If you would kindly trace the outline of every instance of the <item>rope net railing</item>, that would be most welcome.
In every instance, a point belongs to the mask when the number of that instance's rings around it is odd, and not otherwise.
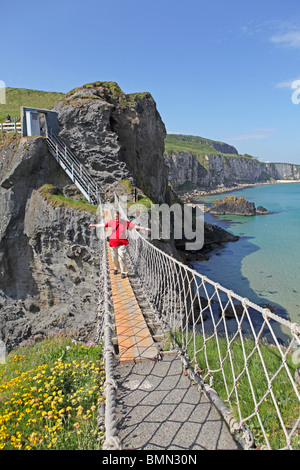
[[[116,411],[116,401],[117,385],[114,378],[115,356],[115,352],[112,338],[115,333],[114,316],[112,305],[109,266],[105,227],[97,229],[99,247],[100,265],[99,281],[98,282],[99,287],[98,310],[98,337],[102,342],[102,355],[105,366],[105,381],[104,386],[105,404],[101,405],[98,411],[98,426],[104,433],[104,437],[103,450],[120,450],[122,447],[118,435]],[[100,220],[104,220],[104,210],[100,199],[98,199],[98,215]]]
[[[160,250],[134,230],[129,235],[130,241],[128,249],[130,259],[136,274],[140,279],[144,291],[160,319],[165,332],[165,347],[177,348],[183,356],[186,369],[190,369],[192,378],[198,382],[203,390],[220,398],[220,403],[224,404],[224,415],[233,433],[242,432],[248,443],[246,447],[254,445],[263,449],[300,449],[300,399],[297,373],[299,378],[300,326],[261,307],[225,288]],[[120,203],[118,207],[122,218],[127,218]]]

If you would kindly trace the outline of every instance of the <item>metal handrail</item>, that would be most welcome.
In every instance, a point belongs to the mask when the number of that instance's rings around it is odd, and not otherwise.
[[[75,156],[60,137],[49,132],[46,133],[46,142],[51,153],[84,195],[91,203],[98,204],[100,199],[100,189],[98,185],[84,167]]]

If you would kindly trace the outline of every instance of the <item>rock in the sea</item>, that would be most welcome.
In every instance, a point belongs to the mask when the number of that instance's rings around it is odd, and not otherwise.
[[[256,213],[262,215],[269,214],[269,211],[265,208],[262,206],[258,206],[256,209]]]
[[[268,210],[261,206],[256,209],[254,203],[248,201],[243,197],[238,198],[235,196],[226,196],[223,200],[216,199],[210,209],[211,214],[218,215],[234,215],[249,216],[253,216],[257,214],[269,214]]]
[[[235,196],[227,196],[222,200],[216,199],[213,204],[210,210],[211,214],[220,215],[232,214],[246,216],[254,216],[256,212],[254,203],[248,201],[243,197],[238,198]]]

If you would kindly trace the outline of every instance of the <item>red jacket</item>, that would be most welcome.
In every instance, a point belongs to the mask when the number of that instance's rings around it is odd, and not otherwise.
[[[105,227],[110,227],[112,232],[114,232],[110,237],[109,243],[111,247],[114,247],[124,245],[128,245],[129,243],[128,239],[127,238],[127,230],[131,230],[136,226],[130,222],[125,220],[121,220],[117,221],[113,219],[105,223]],[[115,230],[117,226],[118,226],[117,230]]]

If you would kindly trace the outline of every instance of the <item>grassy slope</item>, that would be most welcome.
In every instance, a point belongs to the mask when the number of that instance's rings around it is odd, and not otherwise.
[[[88,203],[88,201],[83,197],[78,198],[80,199],[75,199],[63,196],[64,195],[60,194],[57,188],[50,184],[44,184],[39,190],[43,197],[47,202],[55,207],[64,207],[70,209],[85,211],[96,215],[98,206],[93,205]]]
[[[221,144],[223,143],[204,138],[195,136],[189,136],[173,134],[167,134],[165,141],[165,153],[168,155],[176,154],[180,152],[191,153],[201,158],[205,157],[207,155],[220,155],[227,156],[233,158],[254,158],[249,155],[228,154],[222,153],[214,148],[213,144],[216,143]]]
[[[230,354],[228,354],[229,346],[226,338],[219,337],[218,343],[211,338],[207,337],[204,343],[202,334],[195,334],[195,344],[192,340],[192,331],[186,341],[188,345],[188,357],[194,358],[196,350],[199,369],[206,375],[208,363],[213,373],[214,382],[213,388],[232,411],[239,422],[239,409],[243,419],[248,418],[245,423],[253,433],[256,445],[266,445],[262,429],[257,417],[252,415],[255,409],[255,405],[250,386],[250,378],[256,400],[259,405],[260,418],[272,449],[282,449],[286,444],[286,439],[274,405],[279,407],[282,419],[289,431],[299,415],[300,405],[285,368],[281,369],[282,361],[281,353],[277,349],[263,341],[259,342],[260,348],[258,352],[254,339],[245,336],[242,344],[239,338],[231,339]],[[169,349],[169,343],[175,341],[181,348],[183,336],[180,330],[175,335],[171,333],[167,334],[165,340],[165,349]],[[292,353],[288,353],[287,357],[286,366],[293,378],[297,366],[292,359]],[[237,391],[231,395],[229,404],[224,379],[225,375],[229,391],[234,389],[234,382],[237,382]],[[300,445],[298,431],[292,437],[292,448],[298,450]],[[263,368],[262,358],[269,376],[272,380],[272,397],[266,375]],[[220,370],[224,368],[224,377]],[[219,358],[222,357],[222,365]]]
[[[73,94],[76,89],[72,90],[67,94],[56,92],[51,92],[21,88],[14,88],[6,87],[6,104],[0,104],[0,122],[4,121],[8,113],[12,118],[20,116],[20,106],[38,107],[45,109],[52,109],[57,102]],[[214,141],[200,137],[168,134],[165,140],[165,151],[167,155],[175,154],[179,152],[192,153],[200,158],[211,154],[220,155],[221,153],[216,150],[213,145]],[[114,95],[127,97],[128,101],[133,101],[149,93],[139,93],[126,95],[121,91],[116,83],[112,82],[96,82],[92,84],[87,84],[82,87],[87,88],[98,84],[104,87],[108,87]],[[242,156],[233,154],[221,154],[236,158]],[[250,157],[246,155],[244,157]]]
[[[11,118],[16,117],[20,115],[20,106],[36,107],[44,109],[52,109],[55,104],[60,100],[64,98],[65,94],[56,92],[49,92],[36,90],[32,90],[21,88],[12,88],[6,87],[6,104],[0,104],[0,122],[3,122],[5,119],[7,114],[10,114]]]

